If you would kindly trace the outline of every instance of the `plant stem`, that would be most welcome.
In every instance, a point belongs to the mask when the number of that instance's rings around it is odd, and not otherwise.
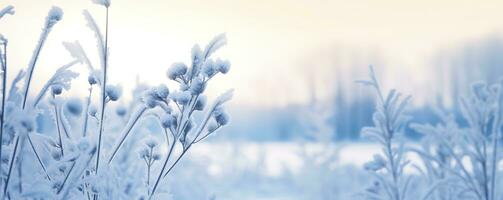
[[[465,175],[467,183],[465,184],[469,184],[469,185],[477,196],[478,198],[482,198],[482,197],[476,186],[477,184],[472,181],[477,179],[474,179],[476,178],[472,177],[466,168],[463,164],[462,161],[457,155],[454,150],[443,137],[440,137],[441,141],[445,144],[445,146],[457,165],[458,165],[461,170],[461,172]]]
[[[153,187],[151,192],[149,196],[149,200],[152,199],[153,196],[157,188],[160,181],[163,177],[164,170],[165,170],[168,164],[170,158],[172,154],[174,148],[176,144],[176,138],[173,138],[173,141],[170,148],[164,163],[163,162],[163,167],[162,167],[160,172]]]
[[[104,117],[105,113],[106,97],[106,86],[107,70],[107,66],[108,44],[108,26],[109,10],[107,6],[106,9],[106,14],[105,35],[105,39],[104,56],[103,71],[102,92],[102,98],[100,122],[99,135],[98,142],[97,155],[95,167],[96,173],[97,174],[99,169],[99,165],[101,150],[102,136],[104,127],[103,124]]]
[[[65,177],[65,178],[60,188],[58,189],[57,194],[59,194],[65,185],[74,168],[76,163],[76,162],[75,160],[72,164],[72,165],[69,171]]]
[[[150,175],[151,167],[149,164],[147,167],[147,192],[149,195],[150,191]]]
[[[121,132],[122,137],[120,138],[118,143],[117,144],[114,148],[110,157],[108,160],[109,165],[110,164],[117,154],[118,150],[121,148],[130,132],[134,126],[145,112],[148,109],[144,106],[141,106],[137,112],[133,113],[128,122],[125,126],[123,130]]]
[[[491,177],[492,175],[491,184],[491,200],[495,200],[496,180],[496,173],[498,154],[497,155],[498,147],[498,139],[497,139],[499,131],[498,129],[495,134],[495,139],[493,139],[493,145],[492,160]]]
[[[152,163],[153,150],[154,149],[150,148],[149,157],[147,165],[148,167],[147,172],[148,170],[147,175],[147,186],[149,186],[150,180],[150,171],[153,161]]]
[[[16,168],[18,172],[19,184],[19,193],[21,194],[23,191],[23,186],[22,182],[23,178],[23,173],[22,169],[24,158],[23,154],[24,152],[25,139],[24,136],[20,139],[19,151],[17,159],[18,164],[17,168]],[[28,134],[27,132],[26,134]]]
[[[397,174],[395,168],[396,168],[396,164],[394,161],[394,159],[391,146],[391,141],[387,141],[386,147],[386,151],[390,166],[391,173],[393,181],[393,189],[392,187],[394,197],[393,198],[397,200],[400,200],[400,198],[398,190],[398,179]]]
[[[489,200],[489,185],[488,170],[488,166],[487,157],[488,159],[487,150],[487,146],[485,141],[483,141],[483,158],[481,162],[483,175],[483,182],[484,180],[483,187],[485,200]]]
[[[92,85],[89,89],[89,94],[86,105],[84,116],[83,128],[82,135],[84,137],[86,137],[87,133],[87,128],[88,124],[89,114],[88,114],[91,101],[92,93],[93,86],[92,88]]]
[[[167,173],[164,173],[163,177],[166,177],[169,173],[181,159],[186,153],[190,149],[191,145],[190,143],[187,148],[185,150],[184,149],[180,155],[166,172]]]
[[[221,127],[221,125],[218,125],[214,130],[210,131],[200,138],[198,138],[200,139],[196,138],[198,140],[194,140],[193,142],[194,144],[199,142],[205,139],[206,138]]]
[[[190,110],[188,112],[188,116],[187,114],[186,119],[182,126],[180,130],[178,130],[179,133],[184,133],[181,130],[185,130],[190,120],[190,118],[194,110],[195,105],[197,102],[197,98],[198,100],[199,95],[196,96],[191,98],[191,101],[186,105],[188,106]],[[183,109],[180,122],[180,125],[183,119],[183,113],[185,112],[185,108],[186,108],[184,105]],[[192,102],[192,106],[191,104]]]
[[[386,126],[386,130],[388,137],[386,142],[386,146],[387,156],[389,160],[391,173],[392,174],[393,184],[394,184],[392,189],[395,196],[394,198],[397,200],[401,200],[401,199],[398,187],[398,175],[396,166],[397,164],[394,159],[392,147],[392,138],[394,134],[394,132],[392,128],[390,128],[390,119],[389,115],[387,111],[388,109],[386,105],[385,107],[385,103],[384,101],[382,102],[385,115]]]
[[[86,156],[88,156],[87,160],[84,160],[83,163],[75,164],[77,166],[76,173],[77,173],[73,178],[75,179],[70,179],[70,181],[67,181],[66,187],[62,187],[62,191],[60,191],[61,197],[60,199],[68,199],[67,197],[69,194],[70,190],[77,181],[76,179],[80,177],[81,177],[84,172],[88,167],[92,161],[95,153],[96,153],[96,147],[92,147],[95,148]],[[95,196],[93,198],[97,199],[97,195],[93,195]],[[70,172],[69,175],[67,176],[70,176]],[[76,162],[79,160],[75,161]]]
[[[499,109],[494,120],[493,125],[492,131],[493,131],[492,145],[493,145],[491,169],[491,200],[495,200],[496,180],[496,172],[498,156],[497,152],[498,150],[498,142],[501,125],[501,113],[502,115],[501,110],[503,105],[498,105],[498,109]]]
[[[7,176],[7,179],[4,186],[3,192],[3,196],[4,198],[7,193],[7,191],[10,180],[12,174],[12,170],[15,162],[15,159],[18,148],[19,140],[20,140],[20,136],[18,136],[16,140],[13,152],[11,157],[10,164]]]
[[[26,102],[28,97],[28,93],[30,86],[33,73],[34,69],[38,59],[38,57],[45,42],[50,30],[50,28],[46,26],[43,30],[43,32],[40,37],[39,42],[37,46],[33,55],[31,66],[29,66],[27,73],[28,73],[27,80],[25,84],[22,107],[24,109],[26,105]]]
[[[67,119],[65,115],[64,114],[63,109],[60,109],[59,112],[60,112],[59,115],[62,127],[66,137],[69,139],[71,139],[69,131],[69,128],[67,127],[66,126]]]
[[[55,102],[54,103],[54,107],[55,117],[58,134],[58,140],[60,148],[61,156],[64,156],[63,144],[62,139],[60,127],[59,119],[59,114],[57,106],[57,102]],[[53,94],[53,100],[55,101],[55,97]]]
[[[4,59],[2,68],[3,72],[2,77],[2,100],[1,104],[0,123],[0,160],[2,157],[3,137],[3,128],[5,119],[4,114],[5,116],[5,107],[6,91],[7,87],[6,86],[7,80],[6,82],[7,76],[7,43],[4,43],[3,48],[3,54],[4,52],[3,59]],[[0,164],[0,174],[3,174],[3,169],[1,166],[1,162]]]
[[[38,161],[47,177],[50,182],[51,180],[51,179],[41,159],[35,148],[35,147],[31,139],[30,135],[27,135],[28,140],[31,147]]]

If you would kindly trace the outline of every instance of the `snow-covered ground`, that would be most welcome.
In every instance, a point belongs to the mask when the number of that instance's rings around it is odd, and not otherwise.
[[[376,144],[370,143],[342,143],[324,144],[310,143],[304,144],[292,142],[267,142],[263,143],[247,142],[238,143],[226,142],[218,142],[216,143],[204,143],[194,147],[191,153],[191,158],[197,160],[209,159],[211,162],[208,169],[210,174],[215,175],[220,175],[227,165],[228,166],[227,162],[234,162],[239,166],[244,167],[256,165],[261,165],[262,172],[269,176],[280,176],[281,174],[289,172],[298,173],[305,161],[303,157],[307,154],[313,156],[320,154],[320,162],[331,154],[333,159],[330,167],[334,170],[337,166],[352,165],[361,167],[366,162],[372,159],[373,154],[380,151],[380,147]]]
[[[170,187],[170,191],[176,199],[196,198],[209,199],[213,196],[217,199],[243,199],[278,200],[287,199],[291,200],[300,199],[349,199],[359,191],[358,185],[369,184],[368,175],[362,170],[362,166],[366,161],[371,160],[373,153],[379,151],[379,146],[371,143],[341,143],[327,144],[284,142],[255,143],[251,142],[234,143],[228,142],[207,142],[194,147],[178,169],[175,169]]]

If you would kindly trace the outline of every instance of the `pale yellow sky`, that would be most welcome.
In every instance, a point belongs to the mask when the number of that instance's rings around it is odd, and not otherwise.
[[[306,86],[306,71],[314,70],[314,76],[325,82],[333,81],[337,67],[341,73],[356,65],[365,67],[376,60],[387,69],[385,85],[397,87],[403,91],[420,95],[430,92],[432,83],[428,81],[432,68],[428,66],[430,56],[439,49],[500,33],[503,27],[503,1],[475,1],[447,0],[440,1],[370,0],[345,1],[341,0],[220,0],[206,1],[189,0],[179,1],[157,0],[112,0],[110,24],[110,79],[112,83],[122,83],[126,89],[131,87],[137,74],[142,80],[152,84],[167,83],[165,72],[172,62],[188,61],[190,50],[194,43],[205,45],[214,35],[226,32],[230,43],[218,55],[231,61],[232,65],[230,74],[217,79],[208,89],[213,93],[232,87],[236,89],[235,104],[276,105],[307,101],[309,93]],[[71,60],[60,42],[80,40],[91,58],[96,59],[93,34],[86,26],[82,14],[82,9],[88,9],[98,21],[103,18],[104,9],[86,0],[0,0],[0,8],[10,4],[16,7],[16,16],[5,16],[0,22],[0,31],[10,39],[10,64],[15,68],[26,67],[36,42],[46,14],[52,4],[59,6],[66,12],[63,21],[55,27],[48,40],[35,74],[35,83],[41,85],[56,68]],[[319,95],[324,96],[334,89],[328,84],[319,86]],[[337,76],[352,80],[348,73]]]

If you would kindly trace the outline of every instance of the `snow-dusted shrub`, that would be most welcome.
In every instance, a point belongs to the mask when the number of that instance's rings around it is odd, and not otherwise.
[[[364,168],[374,177],[375,181],[373,185],[362,193],[367,199],[379,199],[402,200],[406,198],[408,188],[411,178],[404,175],[404,168],[409,162],[406,158],[403,143],[397,141],[402,133],[402,131],[409,118],[403,113],[410,99],[410,96],[403,98],[396,90],[392,90],[385,96],[375,75],[372,65],[370,68],[370,80],[360,80],[359,83],[372,87],[376,91],[378,102],[377,100],[376,111],[373,116],[374,127],[365,127],[362,131],[362,135],[378,142],[382,147],[382,154],[375,154],[373,160],[365,164]]]
[[[455,159],[449,152],[449,148],[459,145],[460,140],[462,136],[461,129],[455,121],[454,116],[446,114],[445,111],[438,109],[437,112],[441,117],[440,123],[435,126],[429,125],[412,124],[411,127],[424,135],[417,147],[408,147],[408,151],[412,152],[418,155],[420,159],[420,163],[413,163],[414,168],[418,170],[423,177],[424,181],[428,186],[425,189],[423,193],[422,199],[441,199],[462,198],[463,191],[465,186],[460,186],[457,177],[451,173],[453,172],[460,173],[452,163]]]
[[[425,138],[430,144],[416,151],[421,157],[427,167],[428,174],[435,174],[434,183],[425,195],[425,199],[430,197],[440,199],[446,198],[490,200],[500,199],[497,182],[499,172],[498,165],[501,159],[499,153],[503,112],[503,94],[501,90],[503,82],[491,85],[480,82],[473,84],[470,98],[460,98],[460,103],[463,116],[468,126],[463,128],[455,122],[452,116],[446,115],[441,115],[445,119],[443,123],[436,126],[431,125],[412,124],[413,128],[426,135]]]
[[[7,71],[7,39],[0,34],[0,64],[2,71],[2,106],[0,122],[0,171],[1,199],[114,199],[148,198],[162,199],[166,194],[160,188],[164,180],[194,144],[200,142],[229,123],[230,119],[224,108],[224,104],[232,98],[232,90],[227,91],[210,104],[204,93],[209,82],[218,75],[229,73],[230,61],[211,58],[212,54],[227,43],[225,34],[217,36],[202,50],[197,44],[192,50],[191,62],[189,66],[176,62],[168,71],[168,78],[178,83],[180,87],[175,90],[163,85],[153,87],[140,85],[133,91],[133,100],[126,106],[121,98],[123,92],[121,87],[107,82],[108,70],[108,11],[111,5],[110,0],[93,0],[106,10],[104,35],[88,10],[82,12],[96,38],[99,57],[99,67],[95,67],[78,41],[62,43],[74,59],[59,68],[34,97],[30,96],[30,86],[37,73],[36,64],[41,51],[55,25],[63,19],[63,11],[56,6],[50,10],[43,27],[42,32],[26,71],[20,71],[13,81],[10,90],[6,89]],[[71,89],[71,83],[79,74],[70,69],[78,64],[86,65],[89,72],[88,77],[89,90],[81,93],[88,94],[81,99],[76,97],[68,98],[66,93]],[[7,14],[14,14],[14,7],[8,6],[0,11],[1,20]],[[99,101],[95,102],[92,97],[99,90]],[[142,149],[139,156],[130,156],[136,154],[138,147]],[[145,143],[139,138],[150,138]]]
[[[365,164],[364,168],[372,174],[376,181],[362,194],[367,199],[422,199],[426,200],[463,199],[491,200],[500,199],[502,194],[498,189],[498,179],[501,175],[497,165],[502,161],[499,151],[503,118],[503,94],[502,90],[503,82],[491,85],[481,82],[473,84],[471,94],[468,98],[461,98],[460,102],[462,114],[465,124],[459,123],[454,114],[450,114],[443,109],[435,109],[440,121],[437,125],[412,123],[410,127],[416,131],[424,135],[417,146],[413,141],[406,148],[404,142],[394,142],[401,129],[409,119],[403,112],[409,99],[400,100],[399,95],[393,90],[384,98],[372,68],[371,69],[371,80],[358,82],[371,86],[377,91],[378,97],[377,111],[373,116],[375,127],[362,129],[363,134],[379,142],[383,147],[383,154],[375,154],[373,160]],[[409,190],[412,175],[404,174],[404,166],[409,166],[419,172],[423,187],[416,187],[414,192],[422,194],[417,197],[412,197]],[[419,162],[410,162],[406,156],[405,152],[411,152],[419,157]]]

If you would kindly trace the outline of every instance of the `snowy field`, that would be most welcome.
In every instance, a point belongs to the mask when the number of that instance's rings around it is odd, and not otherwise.
[[[308,143],[304,144],[292,142],[265,142],[261,143],[253,142],[209,142],[200,145],[194,148],[191,157],[192,160],[201,161],[207,159],[211,162],[208,169],[209,174],[217,176],[221,174],[225,167],[226,163],[234,161],[239,167],[243,168],[260,165],[261,170],[266,176],[275,177],[288,173],[298,174],[302,167],[306,163],[305,157],[308,156],[318,157],[319,163],[330,158],[330,169],[334,169],[341,166],[350,165],[362,167],[365,162],[372,159],[374,152],[380,151],[380,147],[376,144],[368,143],[340,143],[326,144]]]
[[[185,174],[190,174],[194,177],[199,177],[204,180],[192,179],[187,179],[178,187],[189,189],[193,187],[203,188],[208,192],[196,193],[181,193],[182,189],[176,191],[172,194],[183,199],[195,194],[200,197],[206,196],[210,197],[214,196],[224,200],[242,199],[251,200],[299,200],[322,199],[355,199],[363,186],[369,186],[372,182],[369,178],[369,173],[364,171],[364,164],[370,160],[376,152],[380,152],[381,148],[378,144],[359,142],[323,144],[317,143],[271,142],[260,143],[250,142],[233,143],[227,142],[207,142],[195,148],[186,161],[188,169],[180,169],[175,171],[174,176],[182,179]],[[418,156],[409,152],[407,159],[424,170]],[[409,166],[405,169],[405,173],[412,175],[419,175],[418,169]],[[464,160],[465,165],[469,166],[469,160]],[[500,162],[499,168],[503,168],[503,162]]]
[[[332,199],[336,197],[347,199],[358,192],[350,186],[368,182],[362,177],[366,177],[361,166],[367,161],[371,159],[374,152],[380,150],[376,144],[363,143],[359,144],[349,143],[322,144],[312,143],[305,144],[290,142],[267,142],[263,143],[245,142],[238,143],[224,142],[209,142],[200,145],[194,149],[180,169],[174,171],[174,176],[183,179],[184,175],[191,174],[190,178],[185,179],[179,187],[189,190],[193,187],[203,188],[209,192],[199,194],[191,192],[185,194],[178,190],[174,189],[174,195],[184,200],[185,195],[194,195],[199,197],[215,195],[219,199],[229,200],[236,199],[282,200],[291,199]]]

